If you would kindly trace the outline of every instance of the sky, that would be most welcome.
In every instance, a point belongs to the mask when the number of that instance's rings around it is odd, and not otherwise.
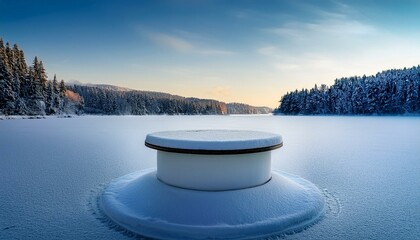
[[[169,0],[165,1],[127,0],[123,1],[97,0],[39,0],[33,1],[11,0],[0,0],[0,37],[11,43],[16,43],[25,51],[27,62],[31,63],[35,55],[44,61],[50,79],[55,74],[66,81],[109,84],[141,90],[158,91],[189,97],[209,98],[229,102],[241,102],[259,106],[276,107],[282,95],[295,89],[310,88],[317,84],[331,85],[338,78],[364,74],[371,75],[383,70],[416,66],[420,64],[420,1],[414,0],[389,1],[355,0],[351,1],[339,0],[279,0],[275,1],[265,0]]]

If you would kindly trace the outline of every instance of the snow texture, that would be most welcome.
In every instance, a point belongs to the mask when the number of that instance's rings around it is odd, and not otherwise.
[[[118,179],[110,184],[101,197],[101,207],[107,216],[117,223],[133,232],[149,237],[161,239],[250,239],[295,231],[315,222],[324,212],[324,197],[315,185],[299,177],[280,172],[274,172],[270,181],[261,186],[232,191],[198,191],[172,187],[161,182],[157,179],[155,170],[150,169],[129,174]]]
[[[182,130],[180,131],[167,131],[148,134],[146,138],[146,142],[155,145],[162,147],[182,149],[207,150],[238,150],[271,147],[282,143],[282,138],[280,135],[271,133],[256,131],[232,130]]]
[[[60,118],[0,120],[0,240],[19,239],[61,239],[66,240],[79,239],[92,240],[101,239],[126,240],[139,238],[103,222],[102,216],[98,214],[96,199],[111,180],[145,168],[156,168],[156,152],[144,146],[145,136],[151,132],[189,129],[243,129],[281,133],[285,144],[281,150],[272,151],[272,169],[277,169],[300,176],[318,186],[326,197],[326,212],[324,217],[314,225],[298,233],[271,239],[301,240],[335,239],[417,239],[420,234],[420,146],[420,117],[341,117],[311,116],[124,116],[75,116],[71,118]],[[171,201],[170,197],[159,201]]]

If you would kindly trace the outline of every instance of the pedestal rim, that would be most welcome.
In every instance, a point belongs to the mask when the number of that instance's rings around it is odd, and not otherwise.
[[[256,148],[239,149],[223,150],[218,150],[198,149],[176,148],[162,146],[151,144],[147,142],[145,142],[145,146],[160,151],[176,153],[190,154],[205,155],[234,155],[256,153],[274,150],[282,147],[283,143],[282,142],[278,144],[266,147]]]

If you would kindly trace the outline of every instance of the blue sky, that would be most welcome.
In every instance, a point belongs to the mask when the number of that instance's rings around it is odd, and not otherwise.
[[[357,75],[372,74],[385,69],[409,67],[420,64],[420,1],[340,1],[336,0],[320,1],[250,1],[244,0],[230,1],[180,0],[158,1],[91,1],[87,0],[57,1],[38,0],[34,1],[0,0],[0,37],[23,48],[29,63],[36,54],[44,61],[50,78],[55,73],[66,81],[76,80],[87,83],[104,83],[144,90],[161,91],[186,96],[217,99],[229,102],[238,102],[275,107],[282,94],[295,89],[310,88],[316,83],[332,84],[335,78]]]

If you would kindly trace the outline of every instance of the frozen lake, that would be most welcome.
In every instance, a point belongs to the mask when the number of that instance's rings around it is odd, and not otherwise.
[[[417,239],[420,234],[420,117],[331,117],[297,116],[293,117],[279,116],[134,116],[120,117],[84,116],[67,119],[55,118],[32,120],[23,119],[0,121],[0,239],[133,239],[130,235],[116,230],[100,220],[95,202],[96,197],[107,183],[120,176],[139,170],[156,166],[156,151],[144,147],[144,140],[147,133],[158,131],[185,129],[238,129],[267,131],[282,134],[285,147],[273,152],[273,168],[303,177],[318,186],[323,192],[327,200],[327,212],[324,218],[313,226],[301,232],[283,237],[287,239]]]

